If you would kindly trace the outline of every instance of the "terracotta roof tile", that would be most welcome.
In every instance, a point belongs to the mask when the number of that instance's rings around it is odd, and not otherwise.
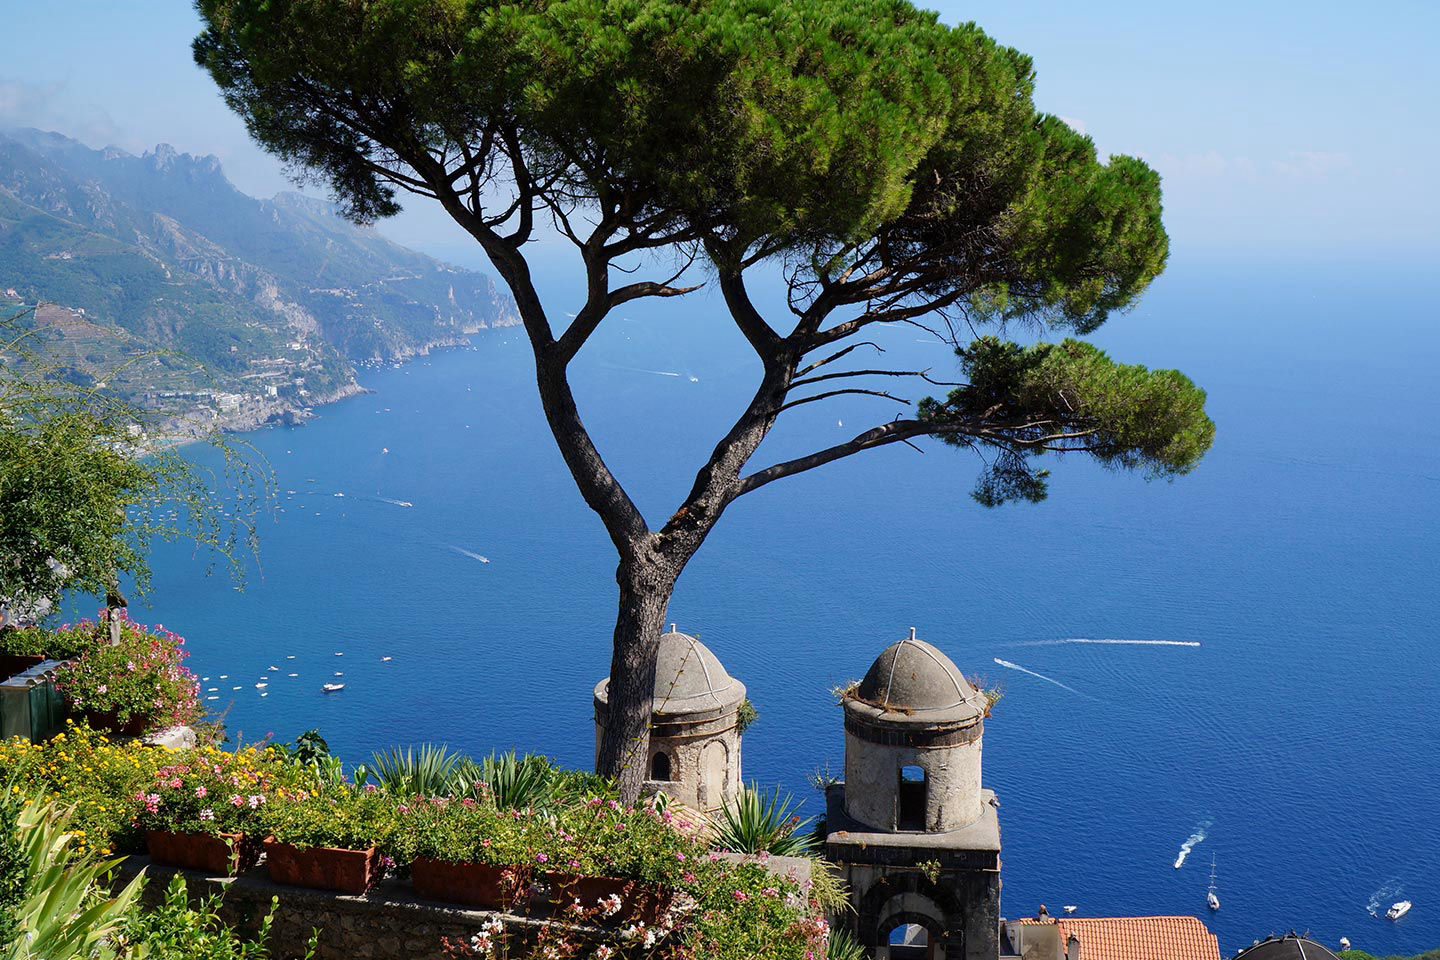
[[[1054,918],[1060,928],[1062,943],[1074,935],[1080,942],[1080,960],[1221,960],[1217,938],[1197,917],[1171,917],[1095,918]],[[1026,918],[1019,922],[1032,925],[1052,922]]]

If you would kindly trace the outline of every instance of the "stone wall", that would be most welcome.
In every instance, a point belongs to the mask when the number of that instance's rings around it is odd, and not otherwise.
[[[442,938],[469,939],[486,921],[500,917],[513,937],[517,933],[537,936],[544,928],[558,926],[548,921],[472,909],[417,898],[408,885],[394,880],[382,882],[364,896],[352,896],[271,883],[263,866],[236,878],[208,876],[204,873],[151,864],[147,857],[129,857],[122,868],[122,878],[127,880],[143,867],[150,879],[143,899],[152,905],[161,902],[172,875],[184,874],[193,906],[203,897],[224,893],[219,915],[224,922],[250,935],[271,908],[272,897],[278,899],[268,943],[272,960],[290,960],[303,956],[312,933],[318,930],[316,960],[444,960]],[[563,929],[575,938],[594,937],[599,931],[564,924]]]
[[[592,939],[603,933],[599,929],[439,903],[418,898],[407,883],[393,879],[380,883],[364,896],[352,896],[271,883],[263,865],[235,878],[210,876],[205,873],[152,864],[147,857],[127,857],[119,872],[125,882],[143,867],[150,879],[144,895],[146,903],[159,904],[171,879],[177,872],[186,878],[192,906],[205,896],[225,895],[219,914],[223,921],[247,933],[254,932],[271,908],[272,897],[278,899],[269,942],[271,960],[290,960],[303,956],[312,933],[318,930],[316,960],[445,960],[442,938],[469,939],[488,921],[501,918],[510,937],[539,937],[545,929],[562,930],[573,939]],[[803,883],[809,880],[811,860],[800,858],[724,855],[726,859],[759,861],[774,873]]]

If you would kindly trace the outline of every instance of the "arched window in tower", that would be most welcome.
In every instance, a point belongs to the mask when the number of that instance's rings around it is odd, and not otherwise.
[[[664,752],[657,752],[652,759],[650,780],[655,781],[668,781],[672,780],[671,769],[671,761],[669,755]]]
[[[900,768],[897,796],[897,829],[904,831],[924,831],[927,827],[925,822],[927,783],[926,771],[921,767],[912,765]]]

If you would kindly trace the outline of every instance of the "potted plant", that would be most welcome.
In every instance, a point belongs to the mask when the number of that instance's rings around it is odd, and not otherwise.
[[[103,635],[103,629],[93,622],[86,620],[77,625],[67,625],[55,630],[47,630],[36,627],[8,628],[0,629],[0,680],[14,676],[49,660],[71,660],[82,651],[96,644]]]
[[[241,873],[259,861],[261,831],[257,830],[259,811],[273,799],[305,792],[304,772],[286,763],[276,752],[251,748],[233,753],[211,748],[197,748],[187,753],[184,762],[158,768],[149,787],[134,795],[137,826],[144,831],[151,858],[159,863],[227,875]]]
[[[384,859],[378,849],[387,844],[394,829],[395,803],[376,790],[337,785],[317,795],[289,795],[266,804],[259,819],[267,834],[263,844],[268,872],[273,882],[361,895],[384,875]]]
[[[663,913],[670,899],[668,888],[684,873],[697,855],[697,845],[664,822],[666,815],[649,808],[625,808],[612,799],[594,798],[572,808],[544,836],[544,848],[535,857],[545,860],[541,893],[554,911],[597,908],[599,917],[621,923],[639,919],[649,922]]]
[[[119,643],[94,643],[81,650],[75,659],[59,668],[56,685],[72,710],[82,713],[91,727],[125,735],[137,735],[158,726],[170,726],[194,721],[200,714],[197,679],[181,664],[187,654],[183,649],[184,639],[159,627],[155,632],[124,618],[124,610],[115,612],[122,619]]]
[[[528,818],[514,812],[500,813],[488,802],[467,798],[419,798],[399,804],[395,843],[396,853],[409,861],[413,886],[417,896],[489,909],[501,909],[513,906],[527,887],[531,871],[525,839]]]

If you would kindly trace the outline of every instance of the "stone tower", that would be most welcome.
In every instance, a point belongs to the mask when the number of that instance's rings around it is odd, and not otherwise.
[[[741,732],[738,722],[740,708],[746,697],[745,685],[731,677],[712,652],[697,639],[679,632],[673,626],[660,639],[653,694],[654,700],[645,790],[664,793],[701,812],[715,813],[741,790]],[[594,693],[597,753],[603,737],[608,709],[608,677],[597,684]]]
[[[999,953],[1000,836],[996,797],[981,786],[982,737],[988,703],[941,650],[916,638],[912,628],[910,636],[883,650],[860,683],[842,698],[846,739],[845,781],[827,789],[826,857],[841,867],[855,912],[839,919],[877,959],[909,957],[931,960],[997,960]]]

